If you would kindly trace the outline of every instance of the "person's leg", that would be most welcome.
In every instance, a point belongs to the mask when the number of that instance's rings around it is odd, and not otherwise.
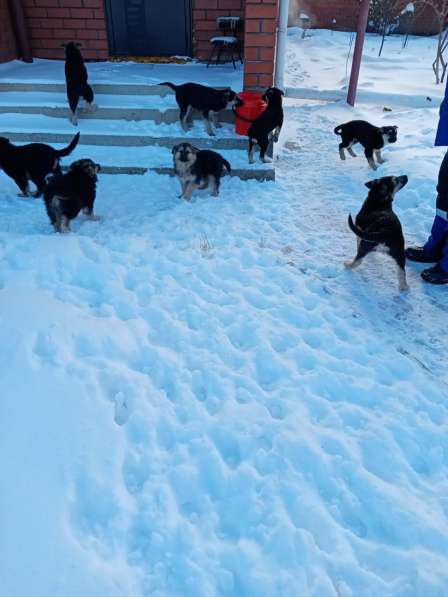
[[[425,244],[421,247],[411,247],[406,250],[406,256],[409,260],[424,263],[433,263],[437,262],[441,259],[448,237],[448,151],[444,157],[439,172],[437,188],[436,213],[433,223],[430,236]]]

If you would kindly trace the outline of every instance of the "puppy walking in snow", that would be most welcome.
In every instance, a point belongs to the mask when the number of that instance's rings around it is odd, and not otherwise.
[[[381,246],[385,247],[389,255],[395,260],[398,270],[399,291],[408,290],[405,269],[405,243],[400,221],[392,209],[392,204],[395,194],[407,184],[409,178],[405,175],[397,177],[391,176],[367,182],[366,186],[369,190],[368,195],[354,222],[349,214],[348,222],[349,226],[359,239],[357,253],[353,260],[345,262],[346,267],[352,269],[358,267],[367,254]]]
[[[182,143],[173,147],[172,151],[173,155],[174,169],[176,174],[179,178],[182,190],[181,197],[187,200],[191,199],[194,190],[208,188],[210,184],[212,187],[212,196],[219,196],[220,180],[224,171],[231,172],[231,167],[228,161],[223,158],[219,153],[209,150],[200,150],[188,143]]]
[[[65,74],[68,100],[71,112],[69,119],[72,124],[78,125],[78,114],[77,114],[79,99],[82,97],[86,102],[89,111],[94,111],[96,107],[93,102],[94,100],[94,93],[91,87],[88,83],[88,74],[81,54],[79,48],[82,44],[71,42],[63,45],[66,57],[65,62]]]
[[[345,148],[353,158],[357,156],[353,151],[352,146],[357,143],[361,144],[364,148],[364,152],[369,165],[374,170],[378,169],[374,159],[374,154],[380,165],[386,161],[382,158],[381,151],[385,145],[397,142],[397,126],[377,127],[365,121],[359,120],[355,120],[340,125],[334,129],[334,133],[341,136],[342,140],[339,146],[339,151],[341,160],[345,160]]]

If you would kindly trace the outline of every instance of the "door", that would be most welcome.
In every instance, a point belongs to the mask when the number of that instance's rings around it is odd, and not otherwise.
[[[191,0],[106,0],[106,9],[110,50],[112,55],[161,56],[184,55],[191,55]]]

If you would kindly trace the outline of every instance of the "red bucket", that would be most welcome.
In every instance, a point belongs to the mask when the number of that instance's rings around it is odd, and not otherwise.
[[[237,134],[247,136],[249,128],[254,120],[256,120],[260,114],[264,111],[267,105],[265,101],[261,99],[263,94],[256,92],[245,91],[238,94],[238,97],[245,103],[242,106],[235,108],[235,129]]]

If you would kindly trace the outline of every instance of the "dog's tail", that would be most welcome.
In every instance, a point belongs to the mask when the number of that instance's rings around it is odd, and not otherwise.
[[[334,133],[338,135],[341,135],[342,127],[344,125],[340,125],[338,126],[334,129]]]
[[[56,150],[56,154],[57,158],[68,156],[75,148],[77,145],[79,141],[80,136],[80,132],[78,132],[74,137],[68,146],[61,150]]]
[[[384,242],[387,238],[387,234],[381,231],[373,233],[369,233],[364,231],[356,225],[353,221],[351,214],[349,214],[348,219],[348,224],[350,228],[358,237],[367,242],[378,243]]]
[[[170,87],[173,91],[177,91],[176,90],[178,86],[175,85],[169,82],[158,83],[159,86],[166,86]]]
[[[222,161],[223,161],[223,165],[226,169],[229,174],[231,172],[231,168],[230,164],[227,160],[223,158]]]

